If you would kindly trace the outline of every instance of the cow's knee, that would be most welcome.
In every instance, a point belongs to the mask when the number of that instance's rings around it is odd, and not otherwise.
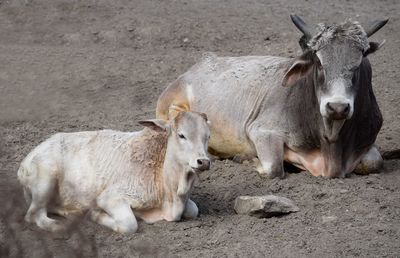
[[[280,178],[284,178],[285,176],[285,172],[283,168],[283,161],[274,162],[268,161],[263,161],[257,160],[255,161],[256,165],[256,169],[261,177],[269,178],[272,179],[277,177]]]
[[[284,150],[284,142],[282,137],[278,135],[273,131],[263,130],[259,130],[258,127],[254,127],[256,128],[250,131],[249,136],[253,143],[255,147],[259,161],[258,163],[256,160],[256,168],[259,173],[261,177],[273,178],[277,177],[282,178],[286,175],[285,174],[283,166]]]
[[[183,215],[184,218],[191,219],[196,218],[198,215],[199,211],[197,206],[192,200],[188,199],[188,200],[185,207]]]
[[[380,171],[383,167],[383,159],[377,148],[374,146],[370,148],[370,149],[364,156],[354,171],[354,172],[358,174],[362,174],[379,173]]]

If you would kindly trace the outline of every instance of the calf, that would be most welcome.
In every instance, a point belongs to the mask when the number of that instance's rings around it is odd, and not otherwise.
[[[56,134],[36,147],[23,161],[18,171],[18,178],[23,186],[25,197],[30,205],[24,220],[36,223],[40,228],[51,231],[56,231],[66,228],[61,221],[50,218],[46,213],[50,212],[65,216],[72,213],[88,211],[91,219],[118,232],[131,234],[137,230],[137,216],[150,224],[159,220],[178,221],[181,217],[192,218],[198,216],[198,207],[189,197],[197,172],[210,169],[210,161],[207,155],[207,146],[210,133],[206,115],[193,112],[182,112],[169,122],[159,119],[139,121],[146,128],[138,132],[119,132],[110,130]]]

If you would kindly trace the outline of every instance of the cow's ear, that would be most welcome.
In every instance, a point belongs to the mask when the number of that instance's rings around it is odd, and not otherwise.
[[[139,124],[145,127],[147,127],[155,131],[160,132],[167,132],[169,129],[169,125],[168,121],[161,119],[153,119],[151,120],[146,120],[138,121]]]
[[[384,40],[380,43],[376,42],[369,42],[369,49],[363,53],[364,58],[365,57],[377,51],[378,50],[385,44],[386,40]]]
[[[294,85],[297,81],[311,72],[313,64],[312,60],[305,59],[299,58],[301,59],[296,60],[292,65],[287,71],[283,77],[282,86],[290,86]]]

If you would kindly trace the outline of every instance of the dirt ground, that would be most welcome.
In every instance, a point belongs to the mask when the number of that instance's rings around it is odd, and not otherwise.
[[[150,226],[140,221],[138,233],[128,236],[120,235],[88,221],[79,222],[69,234],[52,235],[42,232],[34,226],[25,224],[22,218],[27,207],[22,198],[22,191],[16,179],[16,172],[22,159],[32,148],[55,132],[89,130],[108,128],[123,130],[139,130],[136,120],[154,117],[157,98],[163,89],[198,60],[204,52],[214,52],[219,55],[278,55],[292,57],[301,52],[297,42],[301,35],[290,21],[289,13],[297,13],[310,22],[339,22],[349,18],[363,22],[383,17],[390,17],[389,23],[372,38],[377,41],[386,40],[386,45],[370,58],[374,73],[373,80],[374,88],[385,122],[376,142],[382,151],[399,148],[400,142],[400,61],[399,0],[355,0],[347,1],[283,0],[274,2],[258,0],[217,1],[205,0],[153,1],[61,0],[0,0],[0,236],[1,256],[47,257],[51,255],[59,257],[83,256],[118,257],[336,257],[350,256],[371,257],[400,257],[400,160],[385,161],[385,167],[380,174],[364,176],[355,175],[342,179],[314,178],[307,172],[289,174],[287,178],[271,180],[260,178],[250,165],[238,164],[228,160],[214,162],[211,171],[202,174],[193,194],[193,199],[199,206],[201,215],[198,219],[176,223],[162,222]],[[300,211],[286,216],[263,219],[234,214],[233,201],[238,195],[273,194],[290,198],[299,206]]]

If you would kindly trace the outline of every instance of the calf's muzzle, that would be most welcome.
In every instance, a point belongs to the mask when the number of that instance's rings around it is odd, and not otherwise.
[[[208,159],[197,159],[197,168],[195,169],[202,171],[208,170],[210,169],[211,161]]]

